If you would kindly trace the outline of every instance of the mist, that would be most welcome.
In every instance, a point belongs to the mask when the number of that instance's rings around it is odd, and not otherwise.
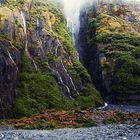
[[[73,39],[74,42],[75,40],[75,39],[78,33],[79,33],[80,21],[80,14],[81,8],[86,4],[90,4],[90,6],[93,1],[94,0],[92,0],[63,0],[64,9],[64,13],[67,20],[67,25],[72,35]]]

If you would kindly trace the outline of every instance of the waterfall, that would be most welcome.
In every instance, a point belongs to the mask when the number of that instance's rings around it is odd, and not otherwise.
[[[63,68],[67,75],[74,89],[77,93],[79,95],[81,94],[77,91],[73,81],[67,70],[64,65],[62,60],[61,58],[61,63]]]
[[[25,15],[23,11],[21,11],[21,15],[23,23],[23,27],[25,36],[25,50],[27,51],[28,42],[27,37],[27,29],[26,22]]]
[[[105,105],[98,108],[97,109],[101,110],[102,109],[106,109],[104,108],[108,107],[108,103],[106,102],[103,104]]]
[[[38,17],[36,22],[38,22],[36,24],[38,29],[40,26],[39,20]]]
[[[9,51],[7,51],[8,53],[8,55],[13,64],[16,66],[16,64],[11,55]]]
[[[93,1],[94,0],[71,0],[67,1],[69,0],[65,0],[63,1],[64,5],[64,10],[65,16],[67,20],[67,26],[69,29],[71,33],[74,43],[75,43],[77,37],[79,33],[80,23],[80,14],[82,7],[84,7],[85,4],[91,5]]]
[[[52,72],[56,74],[61,85],[65,87],[68,93],[70,98],[73,99],[71,96],[70,88],[64,83],[61,76],[59,72],[53,69],[48,65],[48,67]]]
[[[76,43],[76,42],[78,38],[80,27],[80,16],[82,8],[86,6],[86,5],[90,5],[91,6],[93,2],[93,0],[69,0],[70,1],[66,0],[63,0],[64,7],[63,11],[64,9],[64,13],[67,21],[67,26],[71,34],[73,41],[74,44],[76,49],[77,49],[77,59],[80,60],[78,49]],[[95,1],[97,0],[94,0]]]
[[[23,26],[25,37],[25,51],[28,52],[28,48],[27,50],[28,44],[27,32],[27,28],[26,21],[25,14],[22,10],[21,13],[21,17],[23,22]],[[31,59],[33,66],[36,72],[37,70],[38,72],[38,68],[35,62],[32,57],[28,54],[30,59]]]
[[[27,34],[26,22],[25,15],[23,11],[21,11],[21,15],[23,22],[23,27],[25,35]]]
[[[67,21],[67,26],[69,29],[71,33],[73,40],[74,42],[75,40],[75,39],[79,32],[80,20],[79,22],[80,12],[80,7],[81,5],[79,1],[77,0],[78,1],[73,0],[67,1],[69,0],[64,0],[64,10]]]
[[[38,71],[38,68],[34,60],[32,58],[32,61],[35,71]]]
[[[58,78],[61,83],[61,85],[63,85],[66,89],[70,97],[71,98],[70,94],[71,96],[71,93],[69,87],[65,84],[64,83],[60,74],[58,71],[56,71]]]

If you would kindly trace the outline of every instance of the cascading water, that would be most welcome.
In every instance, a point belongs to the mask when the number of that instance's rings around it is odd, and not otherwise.
[[[13,64],[16,66],[16,64],[11,55],[9,51],[8,50],[8,55]]]
[[[75,0],[77,1],[73,0],[63,0],[64,8],[64,12],[67,22],[67,27],[69,28],[73,41],[73,42],[75,45],[76,48],[76,41],[79,33],[80,25],[80,15],[82,7],[84,7],[85,4],[91,5],[93,1],[94,0]],[[72,86],[78,95],[80,95],[80,94],[77,90],[75,86],[72,78],[69,74],[64,65],[62,59],[61,62],[62,66],[66,73],[69,79]],[[79,55],[77,51],[77,57],[79,60]],[[71,63],[71,59],[69,56],[69,60]]]
[[[61,85],[65,87],[63,88],[67,88],[66,89],[70,98],[73,99],[71,96],[70,88],[64,83],[62,78],[60,74],[57,70],[52,69],[48,63],[48,68],[54,73],[56,74]]]
[[[67,75],[70,81],[70,82],[72,85],[77,94],[79,95],[81,94],[77,91],[73,81],[67,70],[64,65],[62,60],[61,58],[61,63],[63,68]]]
[[[56,73],[60,82],[61,82],[61,85],[65,87],[67,91],[70,98],[73,99],[71,96],[71,93],[69,87],[64,83],[60,74],[57,70]]]
[[[64,12],[67,22],[67,27],[69,28],[73,41],[74,44],[76,49],[77,49],[77,58],[80,59],[79,55],[79,51],[78,51],[79,49],[77,47],[76,42],[78,38],[80,26],[80,16],[82,8],[86,5],[91,5],[94,0],[69,0],[70,1],[66,0],[63,0],[64,8]]]
[[[70,2],[69,2],[66,0],[64,0],[64,10],[67,21],[67,26],[69,29],[72,35],[73,40],[75,41],[75,38],[79,32],[79,28],[80,24],[79,20],[80,12],[80,3],[75,4],[75,0],[70,0]]]
[[[21,11],[21,16],[23,21],[23,25],[25,36],[27,33],[26,22],[25,15],[23,11]]]
[[[23,23],[23,27],[25,36],[25,50],[27,50],[28,41],[27,40],[27,29],[26,22],[25,15],[23,11],[21,11],[21,15]]]
[[[25,36],[25,51],[28,52],[27,45],[28,47],[28,43],[27,32],[27,28],[26,21],[25,14],[22,10],[21,13],[21,15],[23,23],[23,27]],[[30,60],[31,58],[31,60],[33,64],[33,66],[36,72],[38,69],[38,68],[35,62],[30,56],[28,53]]]
[[[85,4],[91,5],[93,1],[94,0],[71,0],[67,1],[69,0],[64,0],[64,11],[67,21],[67,26],[69,29],[71,33],[74,43],[75,43],[77,37],[79,33],[80,23],[80,16],[81,8],[84,7]]]

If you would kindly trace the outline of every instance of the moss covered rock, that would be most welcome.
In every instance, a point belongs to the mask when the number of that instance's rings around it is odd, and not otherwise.
[[[101,86],[104,87],[104,93],[109,96],[113,102],[122,103],[135,104],[140,103],[140,75],[139,71],[140,67],[139,55],[140,41],[140,35],[138,29],[137,23],[139,22],[137,18],[135,21],[131,22],[126,19],[119,14],[113,13],[109,8],[104,11],[103,11],[102,7],[98,9],[97,13],[96,18],[91,15],[88,18],[87,33],[87,39],[88,45],[90,50],[96,50],[95,52],[90,55],[94,55],[93,60],[98,56],[99,62],[99,69],[101,76],[102,74],[101,79],[102,83]],[[92,29],[96,30],[95,34]],[[123,5],[122,7],[119,8],[123,8]],[[97,55],[94,54],[97,53]]]

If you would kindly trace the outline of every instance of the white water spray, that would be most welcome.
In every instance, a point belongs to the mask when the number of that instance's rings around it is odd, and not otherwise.
[[[108,107],[108,103],[106,102],[103,104],[105,105],[98,108],[97,109],[101,110],[102,109],[106,109],[104,108]]]
[[[23,27],[25,36],[25,50],[27,50],[28,43],[27,36],[27,29],[26,22],[25,15],[23,11],[21,11],[21,15],[23,23]]]
[[[86,4],[87,4],[91,5],[93,1],[94,0],[71,0],[67,1],[69,0],[65,0],[63,1],[64,5],[64,11],[67,21],[67,26],[69,29],[72,35],[73,40],[75,43],[75,40],[79,32],[80,24],[80,16],[81,8]]]
[[[77,90],[73,81],[73,80],[69,74],[63,63],[62,59],[61,58],[61,63],[63,68],[67,75],[74,89],[77,93],[77,95],[81,95],[80,94]]]
[[[21,11],[21,15],[23,22],[23,27],[25,35],[27,34],[26,22],[25,15],[23,11]]]

